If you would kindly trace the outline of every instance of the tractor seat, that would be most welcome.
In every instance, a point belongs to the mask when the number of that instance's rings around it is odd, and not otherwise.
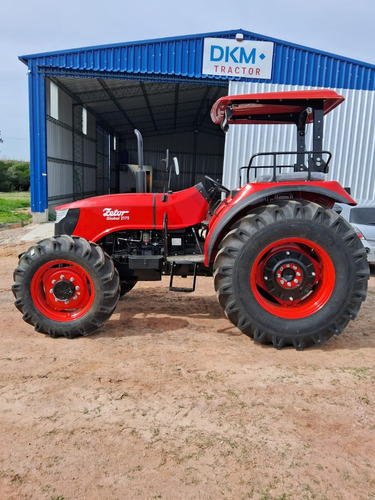
[[[282,173],[276,174],[276,182],[284,182],[307,181],[325,181],[327,177],[327,174],[320,172],[312,172],[310,175],[310,179],[308,178],[308,174],[307,170],[302,172]],[[269,174],[270,175],[262,175],[256,178],[253,182],[256,183],[260,183],[273,182],[273,175]]]

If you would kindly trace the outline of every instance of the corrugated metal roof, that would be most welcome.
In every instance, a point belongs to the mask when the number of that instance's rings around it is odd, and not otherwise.
[[[150,77],[165,76],[184,78],[225,80],[238,78],[227,76],[212,76],[202,74],[203,46],[205,38],[212,37],[233,39],[238,32],[243,33],[245,40],[274,42],[274,49],[272,77],[267,83],[371,90],[375,90],[375,65],[354,60],[337,55],[246,31],[240,29],[222,32],[114,44],[21,56],[20,60],[27,64],[32,60],[45,74],[67,76],[107,74],[112,78],[120,78],[141,75]],[[256,83],[258,79],[250,79]]]

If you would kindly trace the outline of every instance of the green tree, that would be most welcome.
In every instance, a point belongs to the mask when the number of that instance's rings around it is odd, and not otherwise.
[[[11,160],[7,161],[0,161],[0,191],[6,192],[13,191],[27,191],[30,186],[30,166],[28,162],[23,162]]]

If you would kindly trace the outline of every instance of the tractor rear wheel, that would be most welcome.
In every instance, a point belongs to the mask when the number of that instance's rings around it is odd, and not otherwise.
[[[34,326],[36,331],[55,337],[63,337],[71,338],[89,335],[98,328],[110,317],[118,302],[120,291],[118,273],[111,259],[99,246],[82,238],[63,235],[42,240],[21,256],[18,266],[14,273],[13,293],[16,299],[15,305],[23,314],[23,320]]]
[[[239,329],[259,343],[271,344],[278,349],[291,344],[299,351],[313,344],[323,345],[330,337],[341,333],[349,321],[357,316],[362,301],[366,298],[369,269],[365,250],[351,225],[333,211],[311,202],[299,201],[287,201],[259,207],[237,222],[222,242],[214,264],[214,282],[219,301],[227,316]]]

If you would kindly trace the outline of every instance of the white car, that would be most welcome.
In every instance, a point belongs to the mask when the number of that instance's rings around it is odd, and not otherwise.
[[[334,205],[334,210],[336,211],[354,227],[366,250],[369,263],[371,264],[375,264],[375,201],[359,201],[356,207],[338,203]]]

